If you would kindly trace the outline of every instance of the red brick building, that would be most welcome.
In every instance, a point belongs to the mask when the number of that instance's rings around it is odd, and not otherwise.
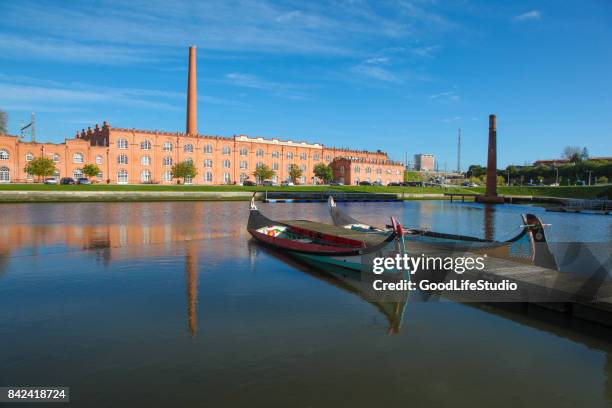
[[[378,182],[384,185],[393,182],[403,182],[403,164],[391,161],[386,157],[382,158],[364,157],[354,156],[352,157],[339,157],[333,160],[331,164],[334,180],[341,182],[347,185],[355,185],[362,181],[374,182]]]
[[[366,168],[382,169],[383,173],[365,176],[377,180],[386,180],[390,174],[394,175],[402,169],[401,164],[389,161],[386,153],[379,151],[374,152],[326,147],[319,143],[251,137],[244,135],[225,137],[200,134],[197,130],[196,101],[195,47],[190,46],[186,125],[186,133],[156,131],[122,128],[114,128],[107,122],[77,133],[74,139],[67,139],[62,144],[23,142],[16,136],[0,135],[0,183],[17,182],[33,182],[33,177],[24,171],[25,165],[35,157],[46,157],[54,160],[57,177],[81,178],[84,164],[96,164],[100,169],[96,182],[124,184],[173,183],[171,172],[172,165],[184,161],[191,161],[197,169],[197,176],[187,182],[193,184],[239,184],[248,178],[254,179],[252,174],[258,165],[265,164],[275,171],[274,181],[280,182],[289,178],[289,166],[295,163],[303,172],[300,183],[316,183],[313,170],[317,163],[330,163],[337,158],[350,158],[352,162],[362,161],[369,164]],[[360,164],[355,167],[348,166],[358,173]]]

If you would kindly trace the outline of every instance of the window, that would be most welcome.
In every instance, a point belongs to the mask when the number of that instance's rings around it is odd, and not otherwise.
[[[83,163],[84,161],[84,159],[83,154],[79,153],[75,153],[73,156],[73,163]]]
[[[231,166],[230,160],[227,160],[227,159],[223,161],[223,167],[226,168],[230,168]]]
[[[188,157],[184,160],[184,162],[189,164],[193,164],[193,162],[192,158]]]
[[[301,164],[300,169],[303,173],[305,173],[307,168],[306,165],[302,165]]]
[[[272,166],[272,170],[277,171],[279,168],[279,164],[277,163],[273,163]]]
[[[52,156],[52,160],[55,162],[59,162],[60,160],[60,156],[57,154],[53,154]]]
[[[346,167],[342,166],[340,168],[340,174],[344,174],[345,172],[345,168]]]
[[[274,158],[278,158],[279,156],[279,152],[277,151],[273,151],[272,153],[272,157]]]
[[[163,143],[162,150],[165,151],[172,151],[173,149],[173,145],[171,141],[166,141]]]
[[[173,161],[172,158],[173,157],[167,156],[163,158],[163,165],[166,166],[172,166]]]
[[[331,160],[332,160],[330,155],[327,155],[325,158],[325,159],[327,162],[331,162]]]
[[[101,165],[102,165],[103,161],[103,157],[101,155],[97,155],[95,159],[96,163],[96,164]],[[59,156],[58,159],[59,161]]]
[[[396,175],[399,176],[401,175],[401,170],[398,169],[396,172]]]
[[[124,154],[122,154],[117,157],[117,163],[120,164],[128,164],[128,156]]]
[[[229,184],[231,180],[230,175],[229,173],[224,173],[223,179],[225,184]]]
[[[122,169],[118,171],[117,176],[117,183],[120,184],[127,184],[128,182],[128,174],[127,170],[123,169]]]
[[[192,177],[188,176],[184,178],[184,183],[186,184],[190,184],[188,185],[192,184]]]
[[[150,157],[145,155],[141,157],[141,165],[145,166],[149,166],[151,162],[151,161]]]
[[[264,155],[264,150],[262,149],[258,149],[256,152],[256,156],[259,157],[263,157]]]
[[[241,161],[240,164],[240,169],[246,169],[248,168],[247,163],[247,161]]]
[[[318,153],[316,154],[314,154],[313,157],[313,161],[319,161],[320,157]]]
[[[265,165],[264,164],[263,162],[257,162],[256,167],[257,168],[259,168]]]
[[[360,173],[360,167],[358,166],[356,166],[354,170],[355,170],[355,173]]]
[[[151,172],[148,170],[143,170],[141,173],[141,182],[144,183],[150,183],[151,179]]]
[[[128,147],[128,141],[125,139],[121,138],[117,140],[117,145],[118,149],[127,149]]]
[[[102,181],[103,177],[103,173],[101,172],[99,172],[96,176],[96,180],[98,181]],[[56,176],[59,177],[59,173],[58,171]]]
[[[162,173],[163,181],[167,182],[172,181],[172,173],[170,171],[166,171]]]
[[[241,149],[240,147],[240,156],[247,156],[248,152],[247,148],[242,147]]]
[[[212,182],[213,180],[213,176],[212,172],[208,171],[205,174],[205,182]]]
[[[291,152],[287,152],[287,159],[292,160],[293,158],[293,153]]]
[[[300,160],[306,160],[307,158],[307,154],[305,153],[301,153],[300,156]]]
[[[306,182],[306,178],[305,176],[301,176],[300,178],[300,182],[301,184],[305,184]]]
[[[241,173],[240,176],[240,183],[243,183],[247,178],[248,180],[248,175],[245,173]]]
[[[0,150],[0,160],[8,160],[10,158],[10,154],[5,150]]]
[[[81,169],[79,168],[73,170],[73,178],[76,180],[83,177],[83,173]]]
[[[225,155],[229,155],[231,152],[231,150],[229,146],[224,146],[222,149],[222,154]]]
[[[371,168],[370,167],[366,167],[366,173],[369,173],[367,174],[371,173]],[[369,182],[369,179],[368,180]]]
[[[212,154],[213,150],[213,146],[210,144],[208,144],[204,146],[204,150],[203,148],[205,154]]]
[[[184,145],[184,152],[188,153],[192,153],[193,151],[193,145],[191,144],[188,144]]]
[[[33,160],[33,154],[29,152],[25,155],[25,160],[28,161],[28,162]]]
[[[379,168],[377,168],[376,171],[377,174],[382,174],[382,170]]]
[[[8,167],[0,167],[0,182],[5,183],[11,182],[10,181],[10,171]]]
[[[208,167],[209,168],[213,167],[213,161],[209,159],[205,159],[207,160],[204,160],[204,167]]]
[[[143,150],[150,150],[151,148],[151,144],[149,140],[142,140],[140,144],[140,149]]]
[[[392,173],[391,169],[387,169],[386,172],[386,174],[391,174]]]
[[[59,177],[60,175],[60,174],[59,170],[55,170],[54,173],[54,177]]]

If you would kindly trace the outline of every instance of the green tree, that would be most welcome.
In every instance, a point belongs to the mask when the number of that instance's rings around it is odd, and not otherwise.
[[[56,170],[55,165],[52,159],[41,157],[35,158],[26,164],[24,171],[28,173],[38,177],[39,181],[41,177],[46,177],[50,176],[54,174]]]
[[[598,184],[607,184],[609,182],[608,177],[604,176],[602,176],[598,178],[597,181]]]
[[[100,168],[95,164],[87,164],[83,166],[82,170],[84,175],[90,178],[93,177],[97,176],[100,172]]]
[[[273,170],[268,166],[264,164],[259,164],[256,168],[254,172],[252,173],[258,182],[262,182],[262,181],[271,179],[275,176],[275,171]]]
[[[479,177],[486,174],[486,167],[483,167],[479,165],[470,165],[468,169],[468,175],[471,177]]]
[[[332,168],[328,165],[324,163],[319,163],[314,166],[313,172],[314,170],[314,175],[325,182],[325,183],[329,183],[333,178],[333,173]]]
[[[302,175],[303,174],[301,169],[295,164],[291,164],[289,170],[289,176],[292,182],[297,183],[297,181]]]
[[[182,178],[184,183],[185,183],[188,178],[193,179],[197,174],[197,170],[191,161],[184,161],[176,164],[172,166],[171,173],[173,178]]]
[[[8,114],[4,111],[0,110],[0,134],[4,134],[8,133]]]
[[[583,149],[577,146],[566,146],[563,151],[563,157],[573,163],[577,163],[581,161],[582,161],[582,159]]]

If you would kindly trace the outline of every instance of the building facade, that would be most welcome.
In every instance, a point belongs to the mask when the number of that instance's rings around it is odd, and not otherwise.
[[[77,133],[76,137],[59,144],[25,142],[14,136],[0,135],[0,182],[33,182],[34,178],[23,170],[27,163],[36,157],[46,157],[55,161],[56,177],[67,177],[78,178],[83,176],[82,169],[85,164],[95,164],[101,169],[94,181],[101,183],[124,184],[167,184],[176,183],[171,174],[172,165],[184,161],[191,161],[197,169],[197,176],[187,183],[202,185],[240,184],[247,179],[254,180],[253,172],[259,164],[265,164],[275,171],[274,181],[280,182],[289,178],[289,166],[295,163],[304,173],[299,183],[308,184],[317,182],[312,171],[317,163],[333,164],[334,159],[344,158],[350,163],[347,168],[349,175],[343,176],[347,184],[357,180],[369,178],[374,182],[380,178],[384,183],[392,174],[394,182],[396,174],[403,169],[401,164],[389,160],[386,153],[343,149],[325,146],[319,143],[251,137],[244,135],[229,137],[116,128],[105,122],[101,125]],[[368,167],[374,173],[364,173]]]
[[[341,182],[347,185],[356,185],[363,181],[367,181],[372,183],[377,182],[386,185],[392,182],[395,183],[403,181],[403,164],[385,159],[364,157],[338,157],[333,160],[331,164],[334,180]]]
[[[420,171],[433,171],[435,168],[435,156],[432,154],[416,154],[414,157],[414,166],[415,170]]]

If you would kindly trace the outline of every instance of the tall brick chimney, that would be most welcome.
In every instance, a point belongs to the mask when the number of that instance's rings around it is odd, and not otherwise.
[[[197,135],[197,102],[196,69],[196,46],[189,46],[189,61],[188,78],[187,101],[186,124],[186,133],[192,135]]]
[[[492,114],[489,117],[488,153],[487,169],[486,188],[485,195],[491,197],[497,196],[497,185],[496,162],[496,116]]]

